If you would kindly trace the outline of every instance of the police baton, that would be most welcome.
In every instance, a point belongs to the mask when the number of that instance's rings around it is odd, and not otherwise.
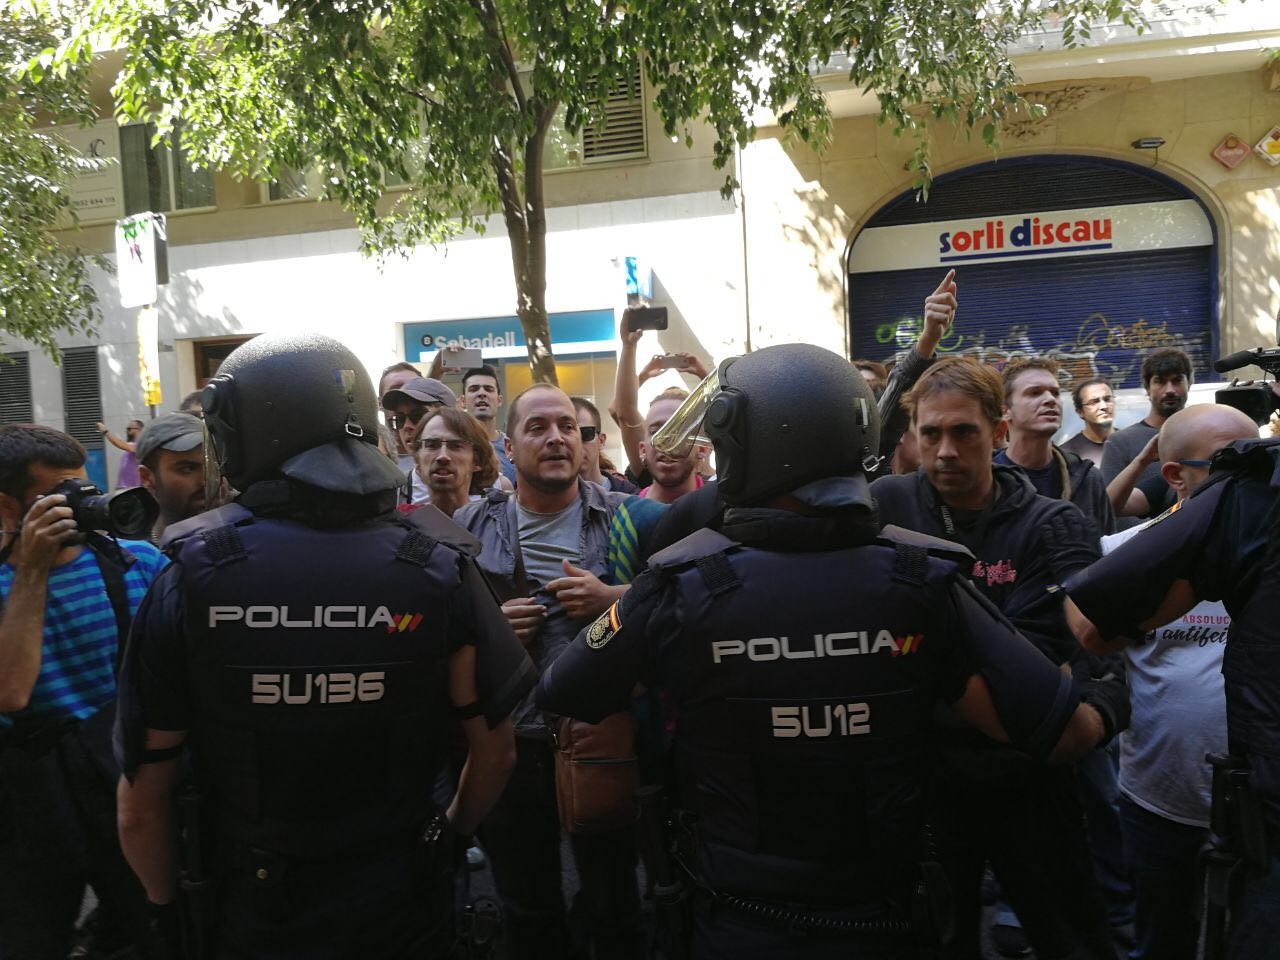
[[[201,830],[201,796],[196,786],[188,784],[178,796],[182,822],[180,886],[183,892],[183,943],[186,960],[205,960],[208,954],[206,934],[210,920],[208,913],[209,881],[204,870]]]
[[[685,911],[687,896],[686,883],[675,873],[663,809],[663,787],[655,784],[640,787],[635,795],[639,810],[640,846],[647,873],[651,881],[656,910],[662,929],[666,932],[665,956],[670,960],[684,960],[688,955],[689,939]]]
[[[1237,756],[1208,754],[1205,759],[1212,767],[1212,791],[1209,838],[1201,853],[1205,900],[1204,935],[1204,960],[1223,960],[1226,954],[1227,922],[1237,880],[1245,863],[1238,849],[1239,842],[1235,822],[1235,774],[1245,767],[1244,761]]]

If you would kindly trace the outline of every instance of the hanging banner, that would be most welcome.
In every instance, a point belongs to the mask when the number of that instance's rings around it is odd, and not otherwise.
[[[150,406],[157,406],[163,403],[163,398],[159,376],[158,321],[158,311],[152,304],[139,310],[137,321],[137,334],[139,367],[144,403]]]
[[[115,235],[116,264],[121,303],[124,308],[147,306],[157,300],[157,286],[168,281],[166,226],[164,214],[145,212],[117,221]]]

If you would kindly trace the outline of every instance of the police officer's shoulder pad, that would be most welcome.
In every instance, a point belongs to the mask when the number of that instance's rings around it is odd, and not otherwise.
[[[238,525],[253,522],[254,516],[251,511],[237,503],[232,503],[197,515],[167,527],[162,535],[160,543],[161,549],[167,552],[178,549],[182,541],[187,540],[204,532],[228,525]]]
[[[408,514],[407,519],[410,524],[417,528],[437,542],[450,547],[470,558],[478,557],[482,547],[481,541],[434,506],[426,504]]]
[[[742,545],[717,531],[707,528],[703,528],[651,556],[648,561],[651,568],[671,568],[696,561],[701,558],[738,549]]]
[[[882,529],[876,542],[881,545],[893,546],[899,544],[919,547],[928,551],[930,555],[955,562],[974,561],[974,555],[962,544],[899,527],[888,523]]]

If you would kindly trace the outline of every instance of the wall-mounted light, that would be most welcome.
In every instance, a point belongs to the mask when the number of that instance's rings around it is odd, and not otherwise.
[[[1132,141],[1131,146],[1136,149],[1147,150],[1156,150],[1165,145],[1166,141],[1163,137],[1145,137]]]

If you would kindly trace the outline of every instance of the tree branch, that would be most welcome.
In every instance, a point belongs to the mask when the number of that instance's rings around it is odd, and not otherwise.
[[[523,114],[527,107],[525,95],[520,80],[520,74],[511,51],[501,16],[491,0],[469,0],[476,11],[482,28],[495,46],[498,56],[505,70],[519,110]]]
[[[402,83],[398,83],[392,84],[397,89],[429,106],[440,108],[442,103]]]

